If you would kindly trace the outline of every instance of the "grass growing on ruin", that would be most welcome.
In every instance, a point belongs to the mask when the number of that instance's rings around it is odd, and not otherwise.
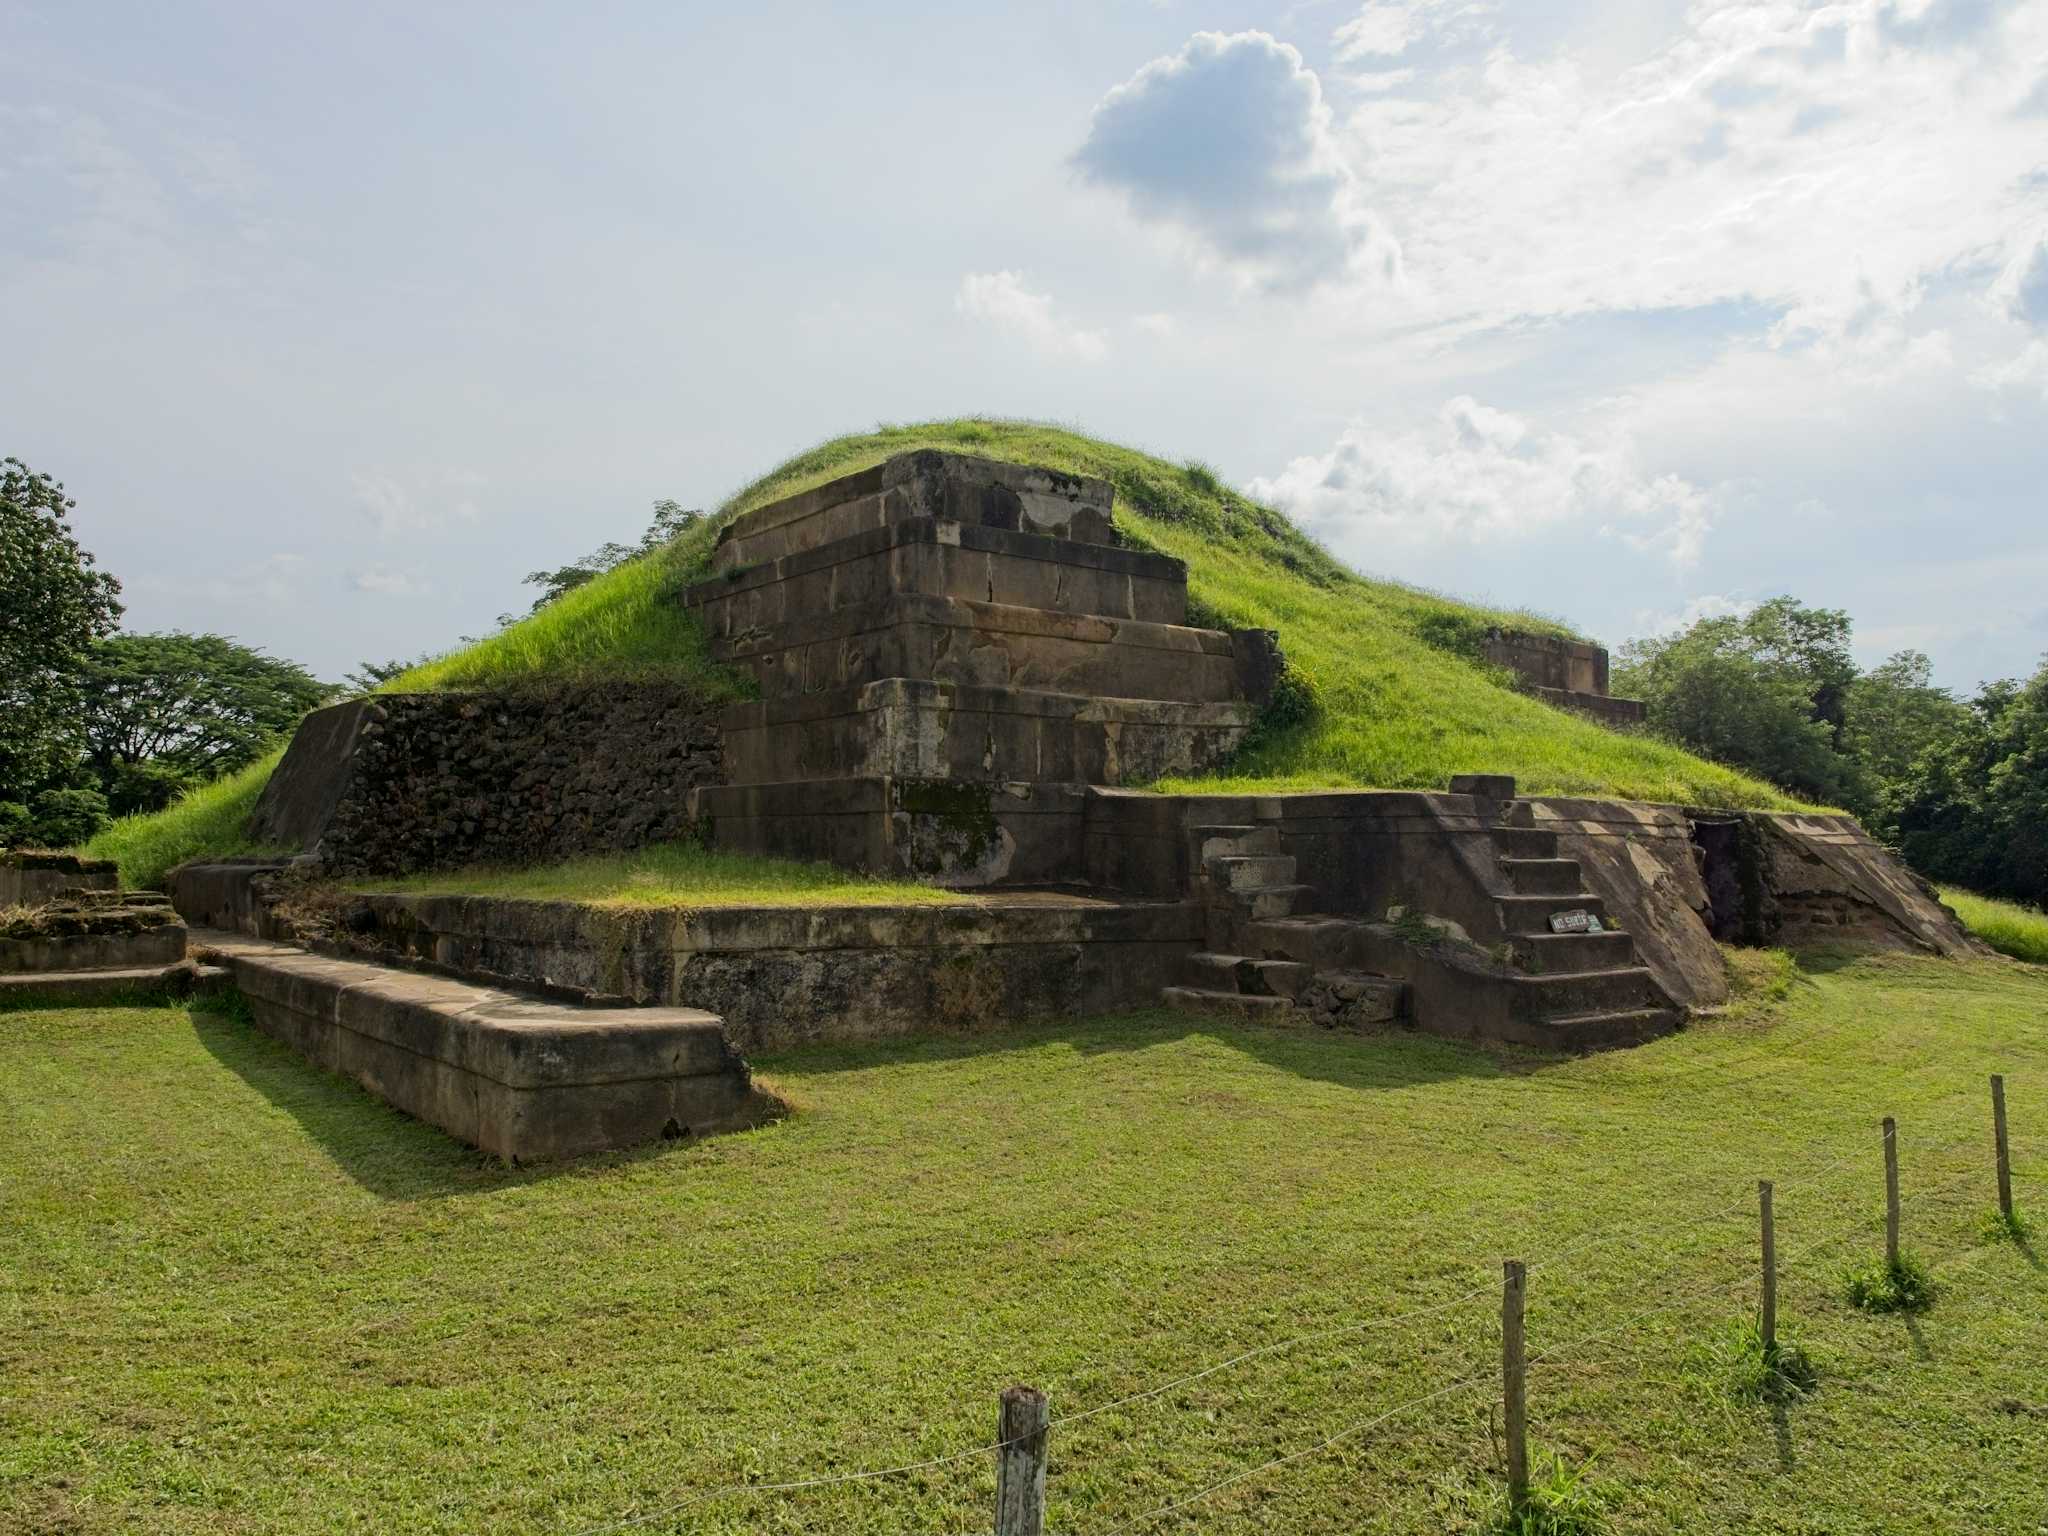
[[[351,881],[352,889],[581,901],[599,906],[641,908],[686,908],[706,906],[844,906],[927,905],[969,902],[975,898],[928,885],[860,876],[830,865],[711,851],[691,843],[670,843],[626,853],[591,856],[528,869],[481,866],[394,879]]]
[[[1569,634],[1549,617],[1467,604],[1396,582],[1353,574],[1280,515],[1227,488],[1201,463],[1181,465],[1043,424],[975,419],[890,428],[833,440],[794,458],[738,493],[722,512],[735,513],[920,447],[949,448],[1111,479],[1116,486],[1118,527],[1134,542],[1186,561],[1191,597],[1203,619],[1237,626],[1276,628],[1291,663],[1313,677],[1324,705],[1320,719],[1274,737],[1224,779],[1170,780],[1161,789],[1228,791],[1340,787],[1443,788],[1454,773],[1512,772],[1525,793],[1584,794],[1717,806],[1792,807],[1797,802],[1760,781],[1643,734],[1614,732],[1521,695],[1479,657],[1479,645],[1490,626]]]
[[[1967,928],[1977,937],[1998,951],[2033,964],[2048,965],[2048,914],[2033,908],[1952,888],[1943,890],[1940,898],[1955,910]]]
[[[1497,1506],[1499,1258],[1530,1261],[1531,1428],[1537,1456],[1590,1471],[1608,1532],[2025,1532],[2039,1524],[2048,1426],[2048,1275],[2035,1248],[1984,1234],[1992,1187],[1985,1074],[2007,1074],[2020,1204],[2048,1200],[2048,974],[2002,963],[1840,958],[1744,969],[1745,1008],[1644,1048],[1565,1062],[1398,1035],[1358,1038],[1144,1014],[984,1036],[816,1048],[755,1063],[798,1113],[770,1129],[548,1170],[504,1169],[385,1107],[222,1012],[150,1007],[10,1013],[1,1075],[0,1530],[145,1533],[366,1531],[572,1533],[682,1505],[633,1528],[672,1536],[985,1531],[994,1477],[987,1454],[878,1480],[769,1495],[714,1490],[925,1462],[989,1444],[1001,1386],[1037,1383],[1060,1416],[1099,1408],[1257,1349],[1266,1353],[1052,1430],[1049,1531],[1104,1534],[1236,1474],[1253,1474],[1137,1532],[1315,1536],[1485,1530]],[[1811,1357],[1813,1391],[1764,1401],[1697,1367],[1701,1349],[1749,1316],[1755,1300],[1755,1178],[1776,1180],[1781,1322]],[[1841,1291],[1841,1268],[1882,1251],[1882,1115],[1899,1117],[1907,1242],[1932,1266],[1941,1299],[1921,1315],[1863,1313]],[[1314,1450],[1405,1401],[1464,1381],[1445,1395]]]
[[[174,865],[202,856],[219,857],[277,851],[259,847],[247,838],[243,826],[283,752],[282,747],[242,770],[187,792],[163,812],[122,817],[84,846],[84,854],[118,861],[123,885],[132,888],[158,888]]]
[[[710,661],[702,633],[674,599],[705,568],[720,525],[743,511],[918,447],[946,448],[1107,478],[1117,486],[1117,523],[1130,541],[1186,560],[1195,621],[1276,628],[1291,662],[1314,680],[1323,705],[1319,718],[1274,735],[1237,764],[1231,777],[1164,783],[1162,789],[1442,788],[1458,772],[1510,772],[1526,793],[1579,794],[1703,805],[1792,808],[1798,803],[1770,785],[1642,734],[1615,732],[1534,701],[1480,659],[1479,642],[1494,625],[1564,635],[1565,626],[1543,615],[1485,607],[1348,570],[1280,514],[1232,491],[1201,463],[1179,464],[1047,424],[974,418],[886,428],[831,440],[779,465],[665,548],[609,572],[507,629],[410,670],[385,686],[385,692],[543,686],[594,677],[692,677],[713,698],[742,697],[748,682]],[[171,841],[207,822],[204,806],[187,813],[182,802],[164,814],[182,829],[162,835],[138,826],[122,834],[131,845]],[[232,852],[227,841],[203,841],[183,856]]]

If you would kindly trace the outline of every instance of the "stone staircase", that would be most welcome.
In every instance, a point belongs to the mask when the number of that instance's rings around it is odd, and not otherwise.
[[[1400,1016],[1406,987],[1396,979],[1359,973],[1349,965],[1357,921],[1304,912],[1314,889],[1297,881],[1297,860],[1282,852],[1277,830],[1267,825],[1209,825],[1190,828],[1194,866],[1208,915],[1208,948],[1187,957],[1181,984],[1163,988],[1162,1003],[1177,1010],[1255,1018],[1284,1016],[1316,999],[1338,1005],[1325,1011],[1375,1023]]]
[[[1639,956],[1632,936],[1612,929],[1602,898],[1588,889],[1579,861],[1558,856],[1558,834],[1530,825],[1528,806],[1511,804],[1505,821],[1490,833],[1509,891],[1498,902],[1518,974],[1511,978],[1510,1016],[1526,1025],[1525,1042],[1568,1050],[1585,1050],[1639,1042],[1680,1027],[1684,1013],[1670,1003]],[[1556,933],[1549,924],[1554,914],[1583,910],[1604,924],[1599,933]]]
[[[1501,877],[1490,894],[1506,937],[1507,965],[1474,944],[1465,955],[1432,954],[1398,935],[1393,925],[1315,911],[1312,887],[1297,882],[1296,860],[1283,852],[1276,828],[1259,825],[1207,825],[1190,828],[1191,861],[1207,914],[1207,947],[1187,958],[1178,984],[1162,989],[1162,1003],[1181,1010],[1273,1019],[1299,1010],[1312,1019],[1361,1025],[1394,1021],[1410,1014],[1410,982],[1418,970],[1434,970],[1452,994],[1429,1026],[1453,1034],[1466,1032],[1548,1049],[1577,1052],[1639,1042],[1679,1028],[1684,1015],[1660,989],[1627,932],[1553,933],[1552,916],[1579,910],[1608,923],[1604,902],[1588,887],[1579,861],[1559,856],[1557,834],[1532,826],[1528,806],[1503,800],[1500,824],[1487,830]],[[1470,1007],[1456,1006],[1461,990]],[[1432,1000],[1447,995],[1433,985]]]

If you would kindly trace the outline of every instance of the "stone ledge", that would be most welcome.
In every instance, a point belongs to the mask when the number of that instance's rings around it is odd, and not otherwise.
[[[808,693],[891,677],[1129,698],[1216,703],[1261,696],[1260,687],[1270,687],[1270,631],[1229,632],[1057,612],[1023,606],[912,594],[901,595],[790,621],[760,632],[723,636],[713,641],[714,655],[748,669],[771,698]]]
[[[1112,516],[1113,488],[1105,481],[1046,469],[937,450],[921,450],[892,457],[881,464],[741,514],[722,531],[711,561],[715,571],[777,559],[866,529],[914,517],[933,516],[963,523],[1100,544],[1115,543]]]
[[[892,678],[809,694],[733,705],[721,718],[728,780],[740,784],[871,776],[1113,784],[1208,771],[1223,764],[1251,726],[1258,711],[1249,702],[1205,703],[1103,698],[1077,694]]]
[[[579,1009],[436,976],[329,957],[223,934],[202,934],[203,953],[228,969],[262,1029],[395,1106],[495,1155],[521,1161],[572,1157],[684,1134],[701,1135],[760,1124],[776,1107],[753,1089],[745,1060],[728,1041],[720,1018],[696,1009]]]

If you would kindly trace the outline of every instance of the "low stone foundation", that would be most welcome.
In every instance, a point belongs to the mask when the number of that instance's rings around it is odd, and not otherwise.
[[[614,1003],[696,1007],[718,1014],[738,1047],[751,1051],[1008,1025],[1032,1017],[1073,1018],[1151,1004],[1202,933],[1202,913],[1187,902],[1126,902],[1052,893],[1019,892],[955,906],[616,911],[568,903],[461,896],[328,893],[295,907],[279,907],[274,887],[239,903],[249,925],[349,958],[434,970],[494,984]],[[204,895],[224,909],[220,887],[262,877],[247,865],[212,872],[196,866],[175,887]]]
[[[118,886],[118,870],[114,861],[85,858],[73,853],[33,850],[0,851],[0,906],[40,906],[68,890],[112,890]]]
[[[774,1116],[780,1106],[753,1088],[744,1058],[733,1049],[717,1016],[694,1009],[576,1009],[462,982],[220,936],[203,949],[228,969],[260,1028],[328,1070],[352,1079],[392,1105],[494,1155],[522,1162],[562,1159],[651,1141],[747,1128]]]

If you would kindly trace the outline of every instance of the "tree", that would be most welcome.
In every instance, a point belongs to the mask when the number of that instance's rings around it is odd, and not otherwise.
[[[1930,876],[1989,894],[2037,903],[2048,901],[2048,662],[2024,683],[2004,680],[1985,685],[1955,728],[1917,757],[1897,794],[1897,839],[1908,860]]]
[[[1840,749],[1858,763],[1867,797],[1854,806],[1873,831],[1888,837],[1895,829],[1899,796],[1923,753],[1951,740],[1970,718],[1970,708],[1933,683],[1931,664],[1926,654],[1910,650],[1899,652],[1855,679],[1846,690],[1846,725],[1839,738]]]
[[[1678,635],[1630,641],[1616,659],[1615,691],[1643,699],[1650,727],[1695,751],[1761,775],[1809,798],[1833,803],[1860,798],[1859,776],[1852,761],[1838,750],[1846,719],[1845,700],[1857,673],[1848,653],[1849,621],[1846,613],[1808,608],[1784,596],[1741,616],[1705,618]]]
[[[528,613],[537,612],[550,603],[619,565],[652,551],[694,526],[705,516],[701,510],[687,509],[669,498],[654,502],[654,518],[637,544],[606,543],[577,560],[551,570],[533,571],[522,582],[541,589],[541,595],[534,600]],[[515,616],[501,616],[501,622],[514,622]]]
[[[74,763],[78,748],[79,674],[93,642],[115,629],[122,611],[117,580],[94,567],[94,561],[71,534],[68,518],[74,505],[60,483],[10,456],[0,461],[0,801],[21,804]]]
[[[207,781],[251,763],[332,692],[302,668],[219,635],[168,634],[111,636],[94,646],[82,671],[86,763],[117,812],[160,809],[183,785]]]

